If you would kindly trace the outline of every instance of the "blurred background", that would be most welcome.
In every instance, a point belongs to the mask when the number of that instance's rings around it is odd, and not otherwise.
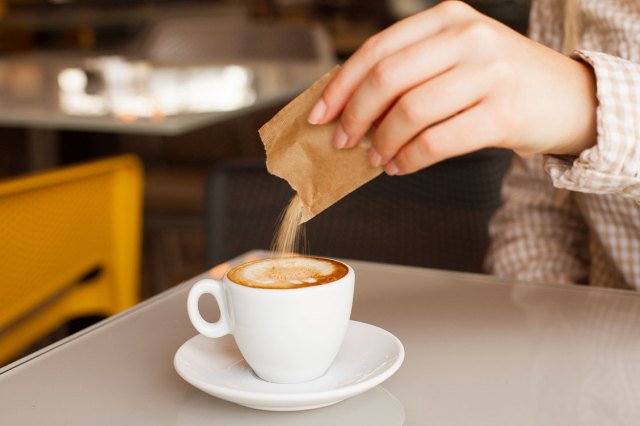
[[[169,288],[251,248],[268,248],[277,216],[292,195],[286,184],[264,173],[264,151],[256,131],[285,104],[335,64],[347,59],[367,38],[396,21],[438,3],[430,0],[0,0],[0,231],[4,263],[0,262],[0,342],[12,335],[46,337],[34,346],[26,337],[6,359],[83,327],[97,317],[105,316]],[[479,272],[487,241],[486,222],[500,202],[499,186],[510,159],[510,153],[490,151],[438,165],[431,171],[403,181],[381,178],[310,226],[309,237],[312,253]],[[30,318],[61,302],[78,284],[115,275],[128,277],[90,297],[117,300],[108,307],[85,308],[76,316],[59,306],[55,319],[28,332],[18,330]],[[529,0],[468,0],[472,6],[525,34],[527,28]],[[102,247],[120,266],[112,267],[98,254],[75,269],[53,255],[77,261]],[[328,231],[344,237],[344,245],[321,241]],[[398,247],[390,247],[384,233],[404,236]],[[44,285],[54,269],[74,272]],[[66,187],[55,193],[54,185],[72,185],[90,180],[93,186]],[[70,305],[87,304],[90,296],[82,295]],[[110,178],[99,184],[92,173]],[[63,232],[61,222],[70,221],[72,226]],[[417,228],[424,230],[422,238],[415,238]],[[96,204],[100,194],[105,197],[104,204]],[[427,234],[431,245],[422,247]],[[26,279],[36,269],[42,273]],[[370,242],[369,233],[380,237]]]

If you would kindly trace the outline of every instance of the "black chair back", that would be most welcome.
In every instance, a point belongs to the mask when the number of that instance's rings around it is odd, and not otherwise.
[[[488,220],[501,203],[500,191],[502,179],[511,162],[511,153],[503,150],[491,149],[445,161],[415,174],[401,177],[380,176],[352,193],[307,223],[306,232],[309,253],[322,256],[374,261],[480,273],[489,240]],[[262,160],[221,163],[209,177],[207,193],[208,215],[208,263],[213,265],[252,249],[268,249],[276,231],[278,219],[294,193],[286,181],[268,174]]]

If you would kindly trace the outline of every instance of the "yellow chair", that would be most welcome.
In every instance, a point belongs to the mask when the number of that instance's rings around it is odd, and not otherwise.
[[[38,339],[75,317],[90,315],[112,315],[134,304],[138,301],[143,173],[140,161],[135,156],[121,156],[0,182],[0,365],[18,355]]]

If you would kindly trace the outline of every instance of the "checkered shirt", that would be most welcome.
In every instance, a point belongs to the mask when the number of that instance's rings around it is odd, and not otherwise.
[[[582,283],[597,286],[630,289],[640,289],[640,128],[640,0],[581,0],[582,33],[579,48],[573,55],[593,67],[597,82],[597,96],[599,104],[597,112],[597,144],[576,157],[539,156],[515,159],[503,185],[504,204],[492,219],[490,230],[492,240],[485,264],[487,272],[520,280],[553,283]],[[560,51],[562,43],[563,2],[558,0],[533,0],[530,33],[531,38]]]

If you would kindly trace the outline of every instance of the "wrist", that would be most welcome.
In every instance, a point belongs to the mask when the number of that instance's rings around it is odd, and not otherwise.
[[[572,111],[568,115],[569,123],[566,124],[572,128],[564,142],[555,148],[549,154],[578,156],[582,152],[596,145],[597,139],[597,109],[598,105],[597,94],[597,86],[595,73],[593,69],[590,65],[578,60],[572,60],[576,71],[574,74],[575,78],[572,82],[567,82],[573,89],[573,95],[571,90],[567,96],[572,96],[575,100],[569,103]]]

